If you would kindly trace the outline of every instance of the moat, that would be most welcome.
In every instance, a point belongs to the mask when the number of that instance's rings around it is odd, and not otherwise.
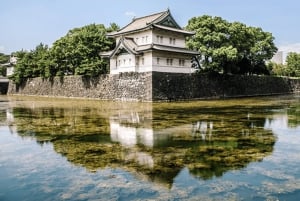
[[[159,103],[118,102],[72,99],[63,99],[11,96],[0,96],[0,201],[21,200],[168,200],[298,200],[300,193],[300,95],[285,96],[185,102]]]

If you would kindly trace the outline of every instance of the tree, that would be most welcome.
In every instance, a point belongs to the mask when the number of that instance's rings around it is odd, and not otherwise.
[[[115,24],[111,24],[111,27],[106,29],[104,25],[100,24],[99,25],[92,24],[79,28],[75,28],[71,30],[63,37],[54,42],[53,46],[51,49],[51,54],[57,67],[52,70],[57,73],[55,74],[60,76],[67,75],[75,75],[96,76],[100,74],[107,73],[108,70],[106,61],[99,56],[99,52],[109,50],[113,48],[115,44],[114,40],[110,39],[105,36],[108,31],[113,31],[119,27]]]
[[[46,78],[48,77],[46,72],[45,71],[47,64],[51,63],[51,60],[49,56],[49,50],[48,46],[43,44],[43,43],[38,44],[35,49],[28,52],[23,50],[19,51],[13,54],[18,58],[18,61],[14,69],[14,73],[10,78],[16,82],[17,84],[21,84],[20,83],[28,78],[41,77]]]
[[[236,60],[237,50],[229,43],[228,36],[228,22],[219,17],[213,17],[205,15],[201,17],[195,17],[189,20],[188,25],[186,29],[196,32],[195,36],[191,38],[187,41],[187,45],[190,49],[194,49],[200,52],[201,56],[201,65],[204,69],[211,70],[215,70],[219,71],[221,66],[226,62],[232,61]]]
[[[15,53],[18,59],[17,65],[15,67],[14,73],[10,78],[19,84],[29,78],[37,77],[50,78],[56,76],[74,75],[95,76],[108,72],[106,61],[99,56],[100,51],[106,51],[114,48],[115,41],[106,37],[106,33],[112,31],[119,29],[117,25],[113,23],[107,30],[104,25],[91,24],[80,28],[75,28],[71,30],[63,37],[54,42],[53,46],[50,48],[42,43],[41,43],[33,50],[29,51],[19,51]]]
[[[0,64],[5,64],[9,62],[9,60],[10,56],[8,55],[3,54],[5,53],[0,53]]]
[[[2,64],[6,64],[10,62],[9,61],[10,56],[8,55],[6,55],[2,53],[0,53],[0,76],[6,76],[6,66],[2,66]]]
[[[14,73],[9,78],[13,80],[16,84],[20,84],[21,83],[26,79],[27,79],[28,73],[27,75],[26,69],[28,69],[28,64],[29,52],[22,50],[14,53],[14,54],[18,59],[18,61],[14,69]]]
[[[300,55],[299,53],[291,52],[293,53],[289,53],[286,59],[287,66],[287,70],[289,74],[289,76],[294,76],[299,77],[300,75]]]
[[[199,51],[201,55],[200,60],[202,67],[210,71],[222,71],[225,73],[229,72],[234,73],[251,73],[255,72],[260,73],[266,73],[266,69],[265,61],[270,59],[277,50],[273,41],[274,39],[271,33],[265,32],[260,28],[252,27],[248,27],[244,24],[237,22],[230,23],[219,17],[214,17],[206,15],[199,17],[195,17],[189,20],[186,30],[195,31],[195,35],[187,40],[187,46],[191,49]]]
[[[268,62],[267,66],[268,70],[272,73],[271,74],[278,76],[288,76],[288,73],[287,66],[283,64],[280,64],[272,62]]]

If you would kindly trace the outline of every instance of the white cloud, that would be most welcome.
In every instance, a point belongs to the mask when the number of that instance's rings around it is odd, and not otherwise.
[[[6,52],[5,51],[5,47],[1,45],[0,46],[0,53]]]
[[[129,11],[125,12],[125,15],[128,16],[135,17],[137,15],[135,13],[131,11]]]
[[[288,53],[289,52],[295,52],[300,53],[300,43],[295,43],[291,44],[287,44],[279,46],[278,49],[280,51]]]

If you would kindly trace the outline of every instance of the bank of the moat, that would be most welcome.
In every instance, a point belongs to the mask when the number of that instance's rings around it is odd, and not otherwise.
[[[102,75],[98,77],[90,78],[79,76],[66,76],[62,78],[56,77],[50,80],[39,78],[29,79],[21,85],[18,86],[11,81],[9,82],[8,95],[29,95],[58,97],[91,98],[105,100],[145,101],[168,101],[185,100],[208,99],[228,98],[252,96],[273,95],[288,94],[300,92],[300,79],[296,79],[270,76],[252,76],[230,75],[187,74],[173,73],[148,72],[144,73],[125,73],[114,75]]]

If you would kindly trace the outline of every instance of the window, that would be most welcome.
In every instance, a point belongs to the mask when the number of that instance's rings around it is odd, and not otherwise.
[[[138,39],[140,38],[136,38],[136,42],[138,45]]]
[[[173,64],[173,59],[167,59],[167,64],[168,66],[172,66]]]
[[[126,63],[126,60],[124,58],[123,61],[124,67]]]
[[[121,64],[121,60],[118,60],[118,66],[122,65]]]
[[[145,37],[142,37],[142,44],[146,43],[145,42]]]
[[[162,45],[163,41],[163,36],[157,35],[157,40],[156,38],[157,42],[157,43],[161,43]]]
[[[157,64],[161,63],[160,62],[160,58],[158,56],[157,58]]]
[[[129,65],[131,65],[131,59],[129,59]]]
[[[145,37],[145,41],[147,44],[148,40],[148,36]]]
[[[179,59],[179,66],[185,66],[185,60],[183,59]]]
[[[142,58],[141,63],[142,61],[142,65],[144,65],[144,58]]]
[[[169,38],[169,44],[172,45],[172,44],[175,45],[175,43],[176,39],[174,38]]]

